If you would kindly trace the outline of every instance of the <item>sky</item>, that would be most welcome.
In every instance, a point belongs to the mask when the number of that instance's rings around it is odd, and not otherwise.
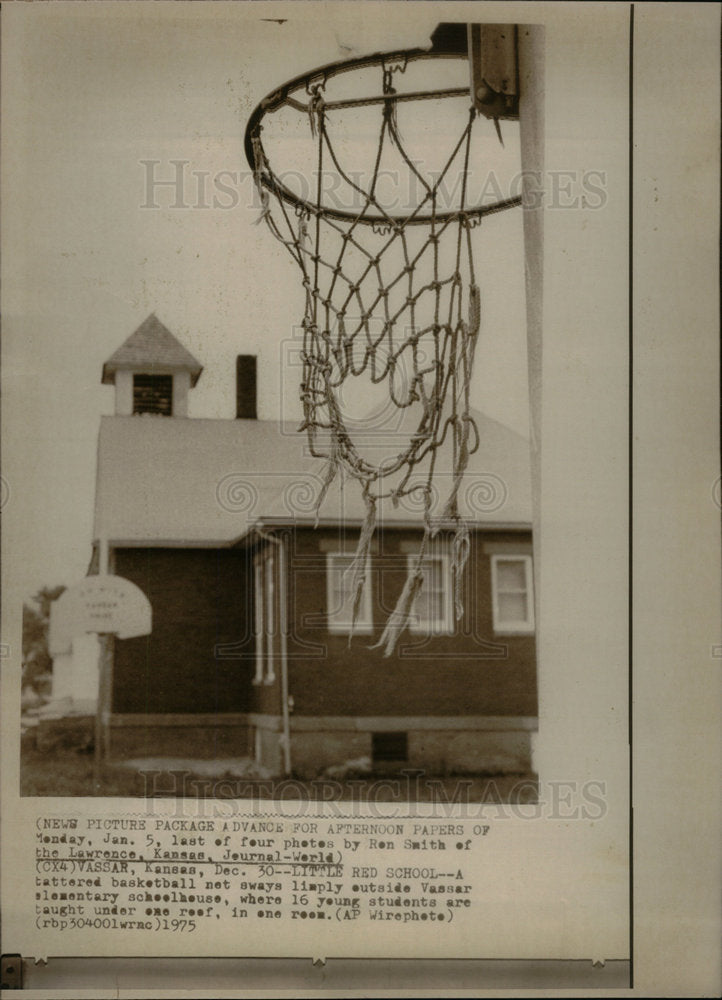
[[[203,375],[190,396],[190,416],[233,418],[235,354],[259,355],[259,417],[298,416],[298,369],[287,363],[303,311],[303,293],[293,260],[259,219],[259,205],[243,150],[243,134],[251,110],[278,85],[307,70],[363,53],[424,45],[443,12],[435,3],[411,20],[400,5],[225,4],[161,3],[101,4],[11,4],[3,12],[3,120],[7,137],[3,166],[3,514],[14,585],[27,596],[43,585],[72,584],[85,575],[91,551],[96,445],[100,416],[113,413],[114,389],[100,383],[102,364],[152,311],[204,365]],[[484,305],[471,404],[523,434],[528,432],[521,210],[490,216],[476,254]],[[507,179],[517,168],[518,147],[511,129],[504,150],[485,138],[484,167]],[[443,136],[443,123],[407,117],[404,136],[419,130],[419,148],[437,149]],[[297,141],[278,146],[291,172],[304,163]],[[181,178],[181,208],[174,208],[176,188],[151,184]]]

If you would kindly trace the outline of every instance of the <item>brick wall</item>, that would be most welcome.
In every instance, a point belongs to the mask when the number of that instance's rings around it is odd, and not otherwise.
[[[378,531],[372,569],[374,634],[355,636],[349,646],[348,635],[330,633],[327,624],[326,554],[329,549],[354,545],[355,534],[346,539],[336,531],[298,528],[287,535],[289,578],[289,688],[296,716],[476,716],[537,716],[535,636],[493,634],[489,544],[531,543],[530,533],[474,531],[463,591],[465,614],[456,635],[427,637],[403,633],[393,657],[385,659],[380,649],[372,649],[406,579],[406,553],[419,534],[412,531]],[[152,635],[116,643],[112,710],[117,713],[257,712],[280,715],[280,649],[276,639],[276,684],[252,686],[255,668],[252,603],[252,553],[242,550],[166,549],[116,549],[114,572],[133,581],[147,594],[154,612]],[[225,644],[227,659],[214,651]]]
[[[385,660],[380,649],[369,648],[378,640],[388,613],[392,610],[406,578],[406,549],[421,536],[413,531],[378,531],[377,550],[373,557],[374,621],[373,635],[356,635],[349,646],[347,635],[329,633],[326,623],[326,549],[345,540],[330,529],[297,529],[288,536],[289,560],[289,619],[294,623],[289,640],[289,688],[296,715],[486,715],[537,716],[537,697],[535,640],[533,635],[494,635],[492,615],[489,544],[531,544],[530,532],[473,532],[463,591],[465,614],[456,635],[428,637],[403,633],[394,656]]]
[[[131,548],[115,550],[115,572],[137,584],[149,598],[153,611],[153,630],[150,636],[116,641],[113,676],[113,711],[117,713],[173,713],[240,712],[249,710],[254,649],[252,633],[251,595],[248,583],[248,555],[240,550]],[[217,645],[230,646],[224,658],[216,654]]]

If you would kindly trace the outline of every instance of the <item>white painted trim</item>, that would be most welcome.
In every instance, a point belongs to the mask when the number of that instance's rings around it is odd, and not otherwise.
[[[333,554],[354,555],[358,544],[358,537],[347,538],[341,536],[334,538],[320,538],[318,541],[318,553]],[[370,546],[370,551],[374,553],[379,551],[378,539],[374,536],[371,541]]]
[[[332,607],[334,596],[332,582],[333,560],[340,559],[348,560],[353,558],[353,552],[336,551],[326,553],[326,587],[327,597],[326,610],[328,631],[335,634],[343,634],[347,635],[351,633],[351,622],[340,622],[334,618]],[[372,577],[371,572],[371,558],[367,557],[365,570],[366,574],[359,616],[353,628],[354,634],[371,634],[373,629]],[[341,573],[344,577],[348,571],[348,567]]]
[[[138,374],[144,375],[149,374],[172,375],[178,372],[186,372],[191,376],[191,370],[188,365],[179,363],[177,364],[169,363],[159,364],[153,363],[149,364],[141,364],[136,362],[132,364],[125,363],[118,366],[114,365],[110,367],[105,365],[106,370],[111,376],[121,372],[129,372],[131,375]]]
[[[444,616],[432,622],[412,616],[408,626],[410,633],[428,635],[449,635],[454,633],[453,602],[453,584],[450,559],[447,552],[431,551],[425,556],[421,564],[439,559],[442,563],[442,581],[444,601],[443,610]],[[416,564],[417,555],[407,554],[407,571],[411,570]]]
[[[482,551],[486,554],[519,555],[532,555],[533,547],[532,543],[512,542],[484,542]]]
[[[291,754],[290,719],[287,637],[288,629],[288,575],[286,561],[287,556],[286,547],[286,538],[282,535],[278,542],[279,561],[279,615],[281,658],[281,688],[283,733],[282,738],[282,747],[284,759],[284,774],[291,775]]]
[[[414,539],[400,539],[398,545],[398,551],[404,555],[411,554],[418,554],[423,535],[420,535]]]
[[[520,553],[491,554],[492,603],[494,632],[498,634],[515,635],[513,634],[526,635],[533,634],[535,630],[534,607],[533,574],[532,559],[531,555]],[[501,618],[498,605],[498,575],[497,566],[500,561],[519,561],[523,563],[525,570],[525,589],[517,593],[525,593],[527,601],[528,616],[526,620],[505,621]]]
[[[260,685],[263,679],[264,657],[264,617],[263,610],[264,606],[263,597],[263,555],[256,552],[253,563],[253,575],[254,595],[253,620],[255,651],[255,674],[252,680],[253,685]]]
[[[115,538],[110,539],[110,545],[117,548],[189,548],[210,549],[244,547],[256,541],[259,532],[264,526],[269,530],[284,528],[315,528],[315,520],[294,519],[263,519],[239,535],[225,537],[192,539],[155,537]],[[470,530],[483,533],[487,531],[531,532],[531,524],[480,524],[469,524]],[[337,529],[342,526],[360,528],[362,521],[350,519],[346,521],[319,521],[318,528],[325,529]],[[395,521],[387,521],[385,527],[395,530],[419,529],[418,523]],[[418,541],[416,541],[414,550],[418,552]],[[338,551],[338,544],[333,547]]]
[[[305,732],[352,731],[357,732],[412,731],[536,731],[538,727],[538,718],[528,716],[382,716],[369,717],[341,716],[294,716],[290,718],[291,731]],[[282,721],[280,716],[249,712],[248,723],[258,728],[280,731]]]
[[[344,527],[360,528],[364,522],[363,518],[320,518],[317,523],[315,516],[297,515],[293,517],[279,516],[261,516],[255,524],[270,528],[287,526],[335,528]],[[532,525],[530,521],[500,521],[464,520],[470,531],[531,531]],[[386,514],[383,519],[379,518],[376,526],[382,529],[386,527],[410,529],[423,533],[423,524],[416,520],[395,517],[391,514]],[[457,529],[458,523],[454,521],[444,521],[433,525],[440,530],[447,530],[452,533]],[[237,536],[237,540],[241,540],[247,532]]]
[[[264,682],[267,686],[275,683],[274,639],[276,632],[275,579],[274,580],[275,566],[274,549],[269,547],[264,556],[265,564],[264,568],[265,580],[265,631],[266,653],[266,673]]]
[[[367,717],[345,716],[290,716],[290,730],[299,732],[334,731],[378,732],[385,731],[537,731],[539,719],[529,716],[379,716]],[[224,728],[249,726],[280,732],[284,726],[282,716],[262,713],[216,713],[140,714],[111,714],[111,726],[118,729],[187,727],[192,728]]]
[[[198,539],[190,540],[186,539],[142,538],[129,539],[125,538],[109,539],[109,544],[112,548],[117,549],[149,548],[170,549],[221,549],[233,547],[234,543],[230,540],[222,538],[212,539]]]
[[[128,370],[118,370],[114,378],[115,388],[115,416],[132,416],[133,410],[133,385],[132,372]]]
[[[172,416],[182,418],[188,417],[188,396],[191,386],[191,381],[190,372],[186,370],[173,372]]]

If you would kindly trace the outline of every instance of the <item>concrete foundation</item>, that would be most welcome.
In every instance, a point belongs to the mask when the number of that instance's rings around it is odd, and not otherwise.
[[[371,770],[371,733],[322,731],[318,732],[292,732],[291,751],[292,772],[301,778],[311,778],[321,775],[329,768],[340,768],[347,764],[351,771]]]
[[[527,773],[532,770],[531,738],[536,728],[536,719],[524,717],[290,717],[292,773],[303,780],[329,774],[338,778],[351,774],[399,772],[404,769],[420,769],[430,775]],[[218,715],[114,716],[111,722],[111,758],[179,756],[206,759],[250,756],[274,775],[283,775],[283,721],[279,715],[239,714]],[[406,756],[397,760],[373,760],[373,734],[392,733],[405,735]]]
[[[291,767],[294,775],[306,779],[330,773],[339,778],[345,774],[398,772],[405,768],[422,770],[433,775],[466,774],[503,774],[526,773],[532,770],[531,737],[536,728],[536,719],[524,717],[458,717],[452,718],[416,717],[292,717],[290,721],[291,733]],[[255,715],[248,718],[256,731],[256,760],[276,773],[282,764],[281,742],[282,722],[280,717]],[[407,751],[404,760],[373,760],[373,736],[376,732],[405,734]]]

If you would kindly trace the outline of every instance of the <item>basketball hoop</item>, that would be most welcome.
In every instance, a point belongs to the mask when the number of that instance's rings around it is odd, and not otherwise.
[[[516,117],[513,95],[490,96],[472,60],[471,84],[459,85],[453,75],[469,63],[466,44],[373,55],[327,66],[296,78],[266,97],[250,116],[244,143],[262,205],[261,218],[298,264],[305,292],[301,396],[310,452],[328,462],[318,507],[338,473],[344,471],[359,481],[367,512],[353,565],[354,623],[361,603],[367,557],[381,501],[395,505],[412,496],[420,507],[425,533],[403,590],[378,644],[390,656],[423,583],[422,564],[431,539],[442,528],[454,530],[453,562],[456,620],[463,614],[459,584],[469,549],[468,528],[458,513],[458,493],[469,458],[479,446],[478,430],[470,412],[469,390],[480,323],[481,294],[474,262],[473,232],[486,216],[522,204],[519,196],[482,203],[474,200],[468,184],[474,138],[483,130],[486,142],[501,119]],[[354,379],[385,388],[391,409],[410,418],[411,430],[400,449],[376,462],[361,450],[343,405],[342,388]],[[300,174],[276,167],[282,144],[277,135],[312,144],[306,168],[314,183],[299,184]],[[448,134],[449,147],[440,151],[436,133],[426,142],[427,160],[403,136],[419,127],[421,109]],[[439,515],[434,514],[434,478],[441,449],[451,452],[450,489]],[[371,142],[374,156],[359,170]],[[397,183],[393,192],[383,185],[391,176]],[[479,97],[489,105],[491,126]]]

